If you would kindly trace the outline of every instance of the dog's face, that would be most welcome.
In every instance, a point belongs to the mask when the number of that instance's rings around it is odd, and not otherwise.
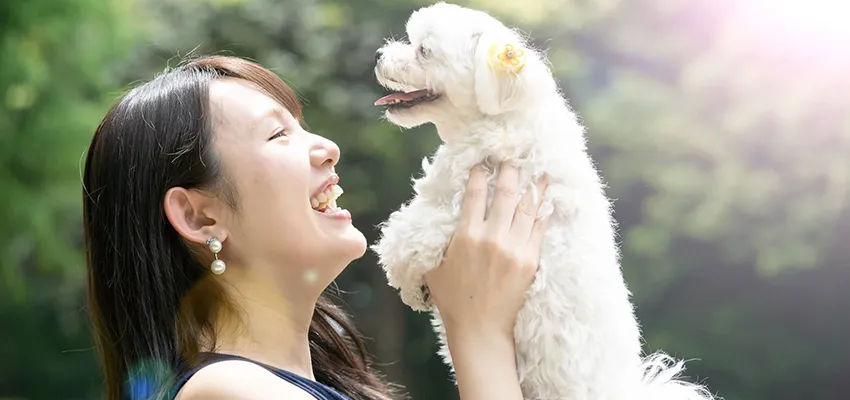
[[[518,34],[484,12],[464,8],[451,4],[439,3],[414,12],[406,24],[409,42],[389,41],[377,51],[375,72],[378,80],[383,86],[398,92],[377,101],[376,105],[386,106],[386,118],[395,124],[408,128],[431,122],[439,124],[485,115],[496,115],[518,109],[535,88],[535,78],[543,72],[544,79],[548,74],[540,68],[546,68],[537,54],[526,46]]]

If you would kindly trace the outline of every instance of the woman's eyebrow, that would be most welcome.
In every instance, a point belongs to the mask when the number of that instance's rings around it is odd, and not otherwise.
[[[284,121],[287,119],[287,112],[283,108],[277,107],[272,107],[258,116],[255,120],[251,126],[251,130],[254,130],[261,122],[270,117],[277,118]]]

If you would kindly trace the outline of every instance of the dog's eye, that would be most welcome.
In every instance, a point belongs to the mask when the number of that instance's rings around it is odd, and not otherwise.
[[[420,44],[419,50],[420,56],[424,58],[428,58],[430,55],[430,51],[428,48],[427,49],[423,43],[421,46]]]

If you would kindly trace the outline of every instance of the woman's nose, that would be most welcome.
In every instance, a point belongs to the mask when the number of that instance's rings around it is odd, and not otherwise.
[[[340,155],[340,150],[336,143],[330,140],[314,134],[315,142],[311,154],[311,160],[314,165],[318,167],[327,166],[333,166],[338,162]]]

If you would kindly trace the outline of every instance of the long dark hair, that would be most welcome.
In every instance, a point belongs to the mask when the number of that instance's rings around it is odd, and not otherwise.
[[[163,209],[165,192],[172,187],[195,188],[214,191],[236,209],[239,195],[234,192],[212,146],[213,133],[207,92],[211,82],[222,77],[242,79],[254,84],[301,120],[301,107],[296,95],[277,75],[256,64],[239,58],[215,56],[189,60],[129,92],[114,105],[97,128],[87,154],[83,180],[84,222],[88,272],[88,299],[94,337],[104,373],[107,400],[168,397],[169,387],[182,366],[191,366],[208,347],[215,348],[215,315],[234,308],[222,288],[166,219]],[[308,332],[314,373],[317,380],[333,387],[355,399],[389,399],[392,395],[389,388],[371,369],[362,338],[342,312],[324,296],[318,303]]]

